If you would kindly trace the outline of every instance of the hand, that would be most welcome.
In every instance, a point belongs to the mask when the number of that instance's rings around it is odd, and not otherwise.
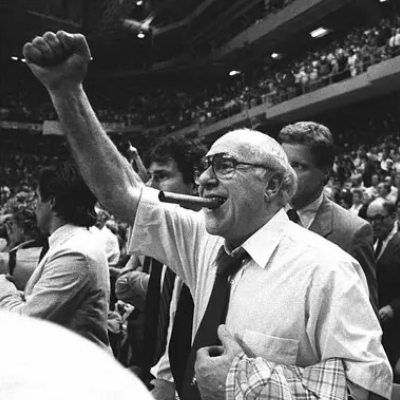
[[[163,379],[154,379],[150,382],[154,387],[151,391],[151,393],[155,400],[175,400],[175,387],[174,383],[168,381]]]
[[[378,313],[379,317],[379,319],[383,322],[385,322],[390,319],[394,317],[394,312],[393,308],[389,305],[386,305],[380,309]]]
[[[225,388],[226,378],[234,358],[238,354],[243,351],[242,347],[229,332],[224,325],[220,325],[218,329],[218,336],[222,344],[221,346],[211,346],[200,348],[197,352],[197,356],[195,364],[195,371],[197,383],[201,396],[202,400],[225,400]]]
[[[84,36],[80,34],[71,34],[59,30],[56,34],[52,32],[46,32],[43,36],[34,38],[31,42],[26,43],[23,48],[23,54],[29,67],[33,73],[43,84],[50,92],[66,89],[74,89],[80,86],[86,74],[87,66],[91,59],[90,49]]]

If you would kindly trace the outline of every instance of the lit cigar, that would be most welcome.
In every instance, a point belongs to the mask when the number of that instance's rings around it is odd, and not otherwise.
[[[223,203],[223,199],[217,199],[200,197],[180,194],[162,191],[160,191],[158,197],[161,202],[172,203],[187,207],[195,206],[213,209],[218,207]]]

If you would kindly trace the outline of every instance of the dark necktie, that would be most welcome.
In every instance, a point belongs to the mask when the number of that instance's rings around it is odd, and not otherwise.
[[[153,359],[152,364],[156,364],[161,357],[165,351],[166,347],[170,313],[170,307],[175,280],[176,274],[169,268],[165,266],[165,271],[161,293],[160,299],[158,319],[157,330]]]
[[[377,244],[377,245],[374,252],[375,258],[376,259],[378,258],[380,254],[382,249],[383,243],[382,239],[378,239]]]
[[[150,373],[150,368],[155,365],[163,354],[166,347],[169,318],[170,303],[174,286],[175,274],[173,271],[166,267],[164,276],[162,290],[161,287],[161,277],[164,266],[159,261],[152,259],[151,264],[151,270],[146,297],[145,314],[144,340],[143,372],[143,379],[146,383],[151,378]],[[146,256],[145,265],[149,262]]]
[[[157,338],[157,329],[160,305],[160,284],[162,268],[162,264],[157,260],[146,257],[145,262],[145,266],[151,259],[151,271],[149,279],[145,305],[145,317],[144,336],[143,351],[142,378],[145,383],[149,379],[150,369],[153,364],[155,347]]]
[[[229,302],[230,288],[229,277],[237,272],[241,266],[243,260],[248,256],[244,250],[236,256],[229,256],[222,245],[216,259],[217,270],[214,283],[207,307],[194,339],[191,351],[189,355],[184,379],[181,400],[200,400],[200,395],[194,377],[194,366],[196,359],[196,353],[198,349],[207,346],[218,344],[219,342],[217,334],[217,329],[219,325],[225,322]]]
[[[287,214],[290,220],[291,221],[297,224],[301,225],[300,218],[296,210],[294,209],[289,209],[288,211],[287,209]]]
[[[40,263],[40,262],[44,257],[49,249],[49,243],[47,239],[46,239],[44,243],[41,251],[39,257],[38,263]]]
[[[192,328],[194,303],[189,289],[184,283],[181,290],[174,319],[173,327],[169,344],[169,356],[171,371],[174,379],[176,391],[180,397],[182,393],[182,386],[187,362],[191,348]]]

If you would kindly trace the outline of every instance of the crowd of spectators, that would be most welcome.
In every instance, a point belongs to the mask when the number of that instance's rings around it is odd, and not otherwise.
[[[397,15],[390,19],[382,19],[378,25],[356,28],[341,39],[335,39],[325,47],[313,49],[299,57],[278,60],[274,63],[264,60],[253,66],[251,71],[245,72],[228,80],[225,78],[211,86],[193,89],[162,88],[139,92],[125,83],[103,82],[101,95],[97,89],[98,85],[95,83],[87,87],[100,120],[104,122],[116,122],[125,126],[140,125],[144,127],[162,127],[168,132],[196,123],[209,124],[228,117],[259,104],[267,102],[273,105],[338,81],[352,77],[366,71],[368,66],[398,55],[400,51],[400,17]],[[0,119],[33,122],[56,119],[55,111],[47,100],[40,102],[37,98],[30,100],[29,89],[20,88],[17,95],[11,94],[3,97],[0,112]]]

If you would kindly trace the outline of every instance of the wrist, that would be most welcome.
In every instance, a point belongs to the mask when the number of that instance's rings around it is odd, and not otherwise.
[[[71,96],[79,96],[83,94],[84,92],[83,86],[81,82],[79,83],[70,83],[62,85],[60,85],[56,87],[47,87],[48,92],[53,100],[55,100],[61,98],[65,98]]]

